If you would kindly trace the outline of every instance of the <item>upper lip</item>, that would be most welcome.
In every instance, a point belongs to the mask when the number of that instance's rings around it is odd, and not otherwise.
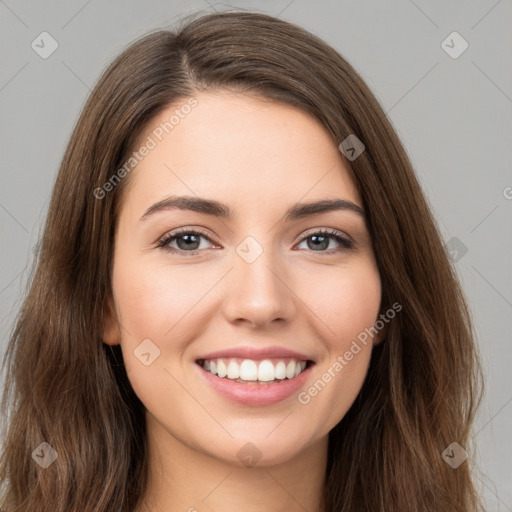
[[[211,352],[198,359],[205,359],[209,360],[213,359],[222,358],[236,357],[240,358],[258,360],[270,358],[288,358],[307,361],[314,361],[311,357],[293,350],[277,346],[273,346],[261,348],[242,346],[240,346]]]

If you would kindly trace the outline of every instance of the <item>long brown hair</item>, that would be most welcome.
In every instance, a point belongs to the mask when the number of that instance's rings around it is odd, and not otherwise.
[[[481,373],[470,316],[461,288],[445,252],[439,232],[409,160],[393,128],[379,104],[352,66],[333,49],[302,28],[270,16],[252,12],[223,12],[190,19],[175,31],[159,30],[136,41],[111,63],[88,98],[69,142],[54,188],[38,259],[29,290],[14,327],[4,359],[6,371],[2,408],[6,424],[0,467],[2,486],[0,505],[4,512],[133,511],[147,485],[144,408],[127,379],[119,346],[108,346],[101,341],[103,315],[111,293],[110,273],[118,207],[129,177],[123,179],[99,200],[95,194],[125,162],[148,122],[164,109],[201,91],[223,88],[253,94],[269,100],[291,104],[317,118],[327,128],[337,146],[352,133],[364,143],[366,150],[349,164],[364,203],[382,285],[382,311],[397,301],[403,308],[390,324],[385,341],[374,348],[367,378],[352,408],[329,435],[329,453],[325,485],[326,512],[445,511],[471,512],[481,510],[468,461],[453,469],[440,455],[453,441],[468,449],[470,429],[481,394]],[[46,453],[46,441],[58,456],[46,469],[35,463],[34,452]]]

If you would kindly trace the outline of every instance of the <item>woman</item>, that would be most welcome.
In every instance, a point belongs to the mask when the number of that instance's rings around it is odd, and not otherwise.
[[[65,153],[53,193],[35,275],[7,350],[3,412],[9,417],[0,467],[3,511],[137,511],[217,510],[406,511],[480,511],[465,450],[480,394],[480,370],[468,309],[424,196],[398,137],[371,92],[347,61],[319,39],[300,28],[267,15],[246,12],[222,13],[191,20],[175,32],[157,31],[132,44],[107,69],[89,97]]]

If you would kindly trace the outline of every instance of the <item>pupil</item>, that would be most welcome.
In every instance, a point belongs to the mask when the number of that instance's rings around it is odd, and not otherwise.
[[[190,234],[188,235],[183,235],[179,238],[178,239],[178,245],[183,245],[179,248],[182,248],[197,249],[198,246],[196,247],[191,245],[198,244],[198,240],[197,242],[198,237],[196,235]],[[180,244],[180,241],[186,241],[188,242],[184,244]]]
[[[315,248],[325,249],[328,247],[329,241],[328,237],[322,236],[314,235],[310,237],[311,242],[312,241],[316,241],[321,240],[319,244],[317,243],[313,243],[312,246],[309,244],[307,245],[310,245],[310,248]]]
[[[194,249],[198,249],[198,236],[191,234],[186,235],[182,235],[177,239],[180,249],[185,248]],[[329,238],[324,236],[312,235],[309,239],[308,245],[310,249],[327,249],[329,242]]]

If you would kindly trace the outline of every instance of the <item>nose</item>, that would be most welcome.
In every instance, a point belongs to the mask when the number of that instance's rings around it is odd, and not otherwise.
[[[223,309],[226,317],[231,323],[248,323],[252,328],[268,326],[274,323],[281,323],[292,318],[296,310],[294,298],[293,286],[284,268],[270,250],[265,250],[258,258],[250,263],[246,261],[235,252],[234,257],[234,269],[229,273]]]

